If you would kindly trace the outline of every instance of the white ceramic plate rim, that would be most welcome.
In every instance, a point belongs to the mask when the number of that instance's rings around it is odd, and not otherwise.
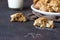
[[[48,12],[38,10],[33,7],[33,3],[31,6],[31,8],[32,10],[38,13],[40,13],[46,15],[51,15],[60,16],[60,13]]]

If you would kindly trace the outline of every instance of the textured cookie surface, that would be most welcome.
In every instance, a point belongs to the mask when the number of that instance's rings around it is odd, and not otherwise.
[[[47,19],[46,17],[41,17],[35,20],[33,25],[41,28],[54,28],[54,24],[52,20]]]
[[[10,15],[11,19],[10,21],[12,22],[13,21],[22,22],[26,22],[27,20],[27,19],[23,13],[14,13],[16,14],[12,14],[11,17]]]

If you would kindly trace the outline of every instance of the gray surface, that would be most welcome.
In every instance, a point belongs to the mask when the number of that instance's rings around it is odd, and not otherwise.
[[[0,40],[36,40],[34,39],[29,37],[30,36],[26,37],[23,37],[29,33],[41,34],[39,35],[42,35],[38,38],[41,38],[39,40],[60,40],[60,23],[55,23],[56,27],[55,29],[51,30],[43,30],[39,29],[41,30],[34,28],[35,27],[31,24],[33,24],[33,21],[30,21],[25,23],[15,22],[11,23],[10,20],[10,15],[16,12],[17,12],[17,11],[9,9],[7,6],[7,1],[5,0],[0,0]],[[31,10],[29,9],[25,9],[21,11],[26,14],[31,12]],[[28,1],[26,0],[24,1],[26,1],[25,4],[26,6],[25,7],[29,6],[28,7],[30,6],[30,2],[28,2],[29,4],[28,6],[26,2]],[[37,40],[39,39],[36,39]]]

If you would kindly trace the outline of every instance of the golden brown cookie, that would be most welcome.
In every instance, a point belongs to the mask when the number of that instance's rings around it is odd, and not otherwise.
[[[46,17],[41,17],[35,20],[33,25],[41,28],[54,28],[54,24],[52,20],[47,19]]]
[[[34,3],[34,8],[38,9],[39,10],[49,12],[60,12],[60,0],[32,0],[37,3]]]
[[[13,21],[22,22],[26,22],[27,20],[27,19],[23,13],[14,13],[16,14],[12,14],[11,17],[10,15],[11,19],[10,21],[12,22]]]

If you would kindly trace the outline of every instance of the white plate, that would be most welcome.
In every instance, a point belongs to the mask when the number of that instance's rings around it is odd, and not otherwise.
[[[40,13],[45,15],[49,15],[60,16],[60,13],[48,12],[41,11],[34,8],[32,3],[31,8],[34,12]]]

